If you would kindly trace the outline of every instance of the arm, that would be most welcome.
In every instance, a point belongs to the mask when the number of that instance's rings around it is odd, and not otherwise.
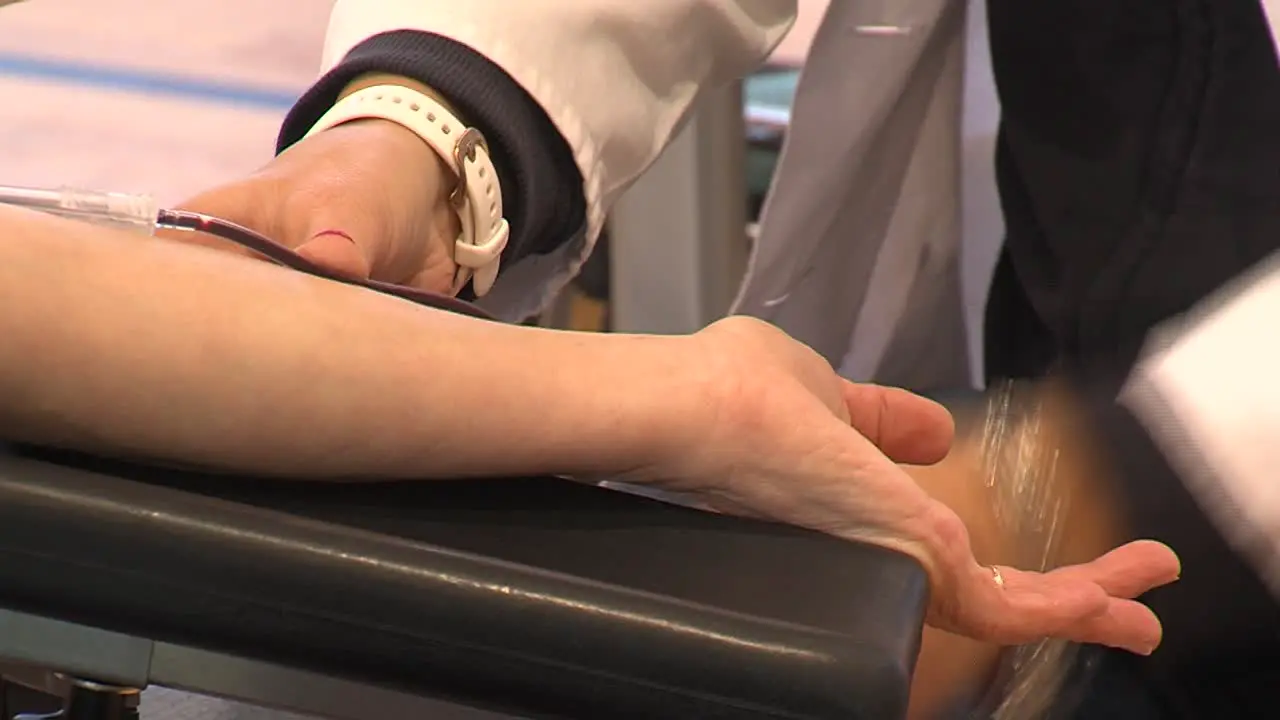
[[[660,457],[671,432],[683,432],[670,405],[688,394],[688,369],[677,366],[669,353],[683,338],[617,338],[553,332],[471,320],[214,251],[128,235],[0,206],[0,339],[0,437],[209,466],[296,476],[318,475],[451,477],[477,474],[621,470]],[[638,365],[665,370],[628,376]],[[591,393],[574,392],[584,382],[595,388]],[[682,393],[656,386],[680,385]],[[498,438],[504,452],[492,452]]]
[[[745,512],[907,552],[924,563],[935,586],[929,618],[957,632],[1002,642],[1023,642],[1052,632],[1146,652],[1159,641],[1159,625],[1146,609],[1106,587],[1118,565],[1139,589],[1169,582],[1177,560],[1167,549],[1139,543],[1115,550],[1114,557],[1074,568],[1074,579],[1022,573],[1011,576],[1020,586],[1003,596],[970,552],[964,519],[929,496],[891,461],[935,463],[953,435],[950,418],[936,405],[906,392],[843,382],[822,358],[771,326],[748,318],[728,318],[690,336],[644,336],[563,332],[485,322],[422,308],[386,296],[200,248],[130,236],[0,207],[0,426],[0,438],[131,457],[298,478],[426,478],[555,473],[604,476],[684,492]]]
[[[325,49],[323,76],[287,117],[278,142],[282,150],[297,141],[344,92],[376,75],[412,86],[430,88],[485,134],[491,147],[513,233],[503,260],[506,268],[531,255],[560,254],[515,294],[527,294],[530,286],[564,281],[592,249],[608,210],[621,191],[655,159],[705,89],[744,75],[761,62],[787,32],[796,12],[794,1],[666,0],[659,2],[469,2],[447,5],[419,0],[340,0],[335,5]]]

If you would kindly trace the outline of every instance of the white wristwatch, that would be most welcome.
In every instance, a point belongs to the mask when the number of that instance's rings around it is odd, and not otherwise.
[[[497,277],[502,253],[509,239],[509,225],[503,214],[501,188],[484,139],[479,131],[462,123],[439,102],[420,92],[397,85],[379,85],[360,90],[345,97],[325,113],[305,138],[351,120],[370,118],[384,119],[399,124],[417,135],[440,156],[457,177],[457,185],[450,199],[460,220],[461,232],[455,244],[454,260],[459,267],[453,290],[456,294],[470,279],[476,296],[483,296],[491,289]]]

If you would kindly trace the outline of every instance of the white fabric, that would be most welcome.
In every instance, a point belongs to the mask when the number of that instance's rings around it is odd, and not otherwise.
[[[572,148],[583,177],[589,214],[586,236],[552,256],[518,264],[505,273],[483,305],[508,318],[537,311],[577,272],[603,227],[606,212],[625,187],[650,165],[674,134],[705,89],[741,77],[757,67],[784,36],[795,18],[796,0],[468,0],[448,3],[425,0],[336,0],[326,40],[322,69],[333,67],[356,45],[375,34],[402,29],[417,29],[443,35],[471,47],[499,65],[542,105]]]
[[[966,385],[970,377],[959,277],[960,101],[963,76],[964,0],[849,0],[830,4],[817,35],[796,102],[795,124],[778,171],[779,185],[766,210],[756,255],[735,311],[770,320],[818,350],[850,377],[905,384],[934,381]],[[483,305],[509,319],[539,309],[566,283],[593,246],[610,205],[666,145],[704,89],[748,73],[765,59],[795,20],[796,0],[471,0],[451,4],[421,0],[337,0],[326,45],[323,67],[330,68],[363,39],[393,29],[420,29],[447,36],[480,51],[504,69],[537,99],[570,143],[584,178],[589,209],[587,234],[550,256],[522,262],[505,273]]]
[[[966,11],[964,0],[856,0],[831,4],[810,52],[795,99],[791,126],[761,223],[760,239],[735,310],[771,321],[824,355],[848,378],[896,385],[960,387],[971,383],[960,277],[961,219],[961,102],[964,86]]]
[[[1215,297],[1206,300],[1189,316],[1170,323],[1153,334],[1150,349],[1135,370],[1120,399],[1132,410],[1173,463],[1189,489],[1240,553],[1251,561],[1276,594],[1280,596],[1280,426],[1280,262],[1279,255]]]

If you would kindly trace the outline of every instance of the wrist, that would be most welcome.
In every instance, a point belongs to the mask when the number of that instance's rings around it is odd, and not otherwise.
[[[341,99],[316,122],[305,137],[311,137],[353,120],[375,118],[389,120],[411,131],[438,156],[437,163],[446,171],[440,179],[450,185],[449,204],[458,217],[460,231],[449,250],[457,269],[450,288],[456,293],[468,285],[477,297],[485,295],[496,282],[510,235],[510,225],[506,217],[500,180],[486,141],[479,130],[469,125],[436,99],[405,84],[368,85],[379,80],[378,76],[367,76],[346,89],[349,93]]]
[[[419,168],[441,177],[439,200],[446,201],[458,179],[443,159],[430,146],[411,130],[396,122],[380,118],[359,118],[342,123],[317,134],[317,138],[326,137],[332,139],[340,137],[360,147],[368,147],[374,143],[391,148],[405,165]]]
[[[575,386],[565,390],[589,398],[589,408],[582,419],[585,424],[603,427],[598,447],[608,449],[601,468],[587,469],[619,481],[688,490],[688,480],[702,468],[697,454],[704,445],[702,440],[715,422],[723,381],[708,370],[701,354],[702,348],[689,336],[582,334],[583,340],[601,343],[606,348],[603,357],[589,364],[584,374],[568,379]],[[581,386],[592,388],[594,392],[582,393]]]
[[[439,103],[447,110],[466,125],[468,120],[460,114],[452,103],[439,92],[425,84],[408,77],[387,73],[367,73],[359,76],[343,88],[338,97],[339,101],[363,89],[383,85],[395,85],[413,90],[429,97]]]
[[[485,473],[548,473],[640,483],[659,483],[670,477],[670,472],[689,451],[693,434],[706,425],[702,414],[706,393],[686,337],[604,334],[546,330],[485,323],[455,338],[458,346],[484,351],[467,363],[487,378],[482,399],[473,403],[472,417],[495,438],[502,438],[504,453],[489,455]],[[424,335],[420,340],[429,349],[440,340]]]
[[[458,181],[454,173],[445,160],[419,136],[399,123],[379,118],[362,118],[343,123],[327,130],[323,135],[342,129],[360,128],[362,132],[369,132],[369,140],[393,142],[403,152],[403,156],[412,163],[425,165],[442,178],[443,191],[439,200],[446,200]],[[385,73],[367,73],[360,76],[344,87],[337,98],[338,102],[359,91],[382,85],[395,85],[413,90],[427,96],[439,103],[465,125],[467,120],[460,116],[452,105],[436,91],[422,83],[406,77]]]

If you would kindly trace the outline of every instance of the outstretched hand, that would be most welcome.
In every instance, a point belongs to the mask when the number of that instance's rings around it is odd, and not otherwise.
[[[1006,566],[980,566],[974,558],[963,521],[947,508],[940,508],[915,531],[931,540],[915,541],[919,550],[906,549],[929,566],[934,594],[926,621],[939,629],[1002,645],[1023,644],[1047,637],[1119,647],[1143,655],[1153,652],[1162,639],[1162,626],[1153,611],[1134,599],[1150,590],[1177,580],[1181,568],[1173,550],[1160,543],[1146,540],[1128,543],[1090,562],[1067,566],[1045,573],[1025,571]]]
[[[699,494],[710,507],[804,526],[837,536],[896,549],[917,558],[927,570],[932,587],[927,621],[937,628],[993,643],[1019,644],[1049,636],[1124,648],[1140,654],[1151,653],[1161,640],[1161,623],[1147,607],[1133,599],[1153,588],[1176,580],[1180,569],[1176,555],[1162,543],[1132,542],[1091,561],[1041,574],[1000,566],[998,575],[975,558],[966,524],[982,522],[980,517],[964,517],[931,495],[896,463],[929,464],[947,456],[954,429],[950,416],[940,405],[902,390],[850,383],[838,377],[825,359],[764,322],[731,317],[699,332],[699,361],[706,365],[716,400],[704,435],[689,438],[683,450],[639,474],[674,489]]]
[[[1086,563],[1067,566],[1044,573],[1020,570],[1009,566],[981,566],[974,556],[967,523],[951,508],[932,498],[932,509],[908,524],[914,540],[899,548],[919,558],[929,570],[934,592],[927,621],[936,628],[1003,645],[1023,644],[1048,636],[1121,647],[1140,654],[1148,654],[1161,642],[1162,630],[1157,617],[1134,597],[1176,580],[1181,569],[1177,557],[1166,545],[1152,541],[1131,542]],[[851,426],[894,461],[921,466],[941,461],[948,453],[939,441],[950,434],[950,418],[936,404],[903,390],[842,382]],[[957,473],[946,479],[955,482],[972,482],[978,479]],[[846,536],[859,538],[858,529]]]

